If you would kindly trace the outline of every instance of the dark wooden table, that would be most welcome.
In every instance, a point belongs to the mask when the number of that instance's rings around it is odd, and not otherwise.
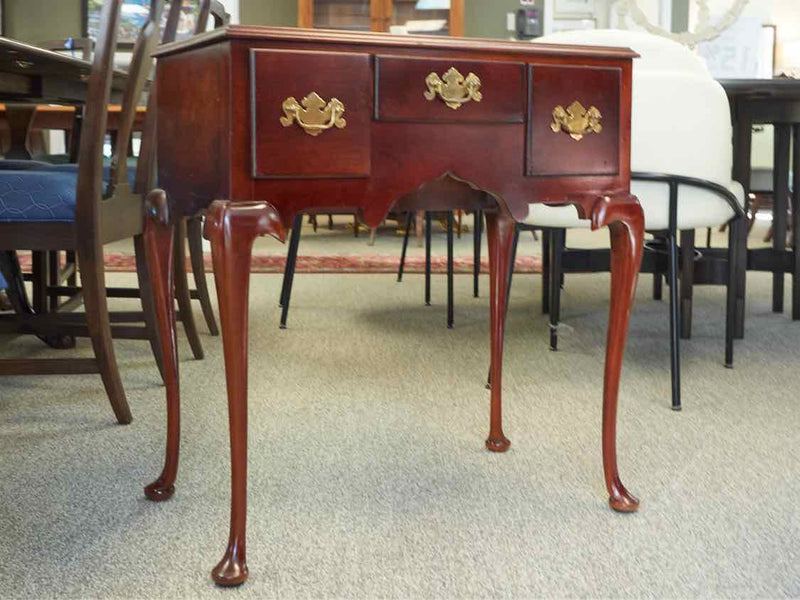
[[[254,237],[269,234],[281,239],[296,214],[309,210],[357,209],[366,225],[377,226],[389,211],[473,209],[477,199],[486,216],[490,266],[491,401],[488,449],[501,452],[510,448],[501,420],[502,362],[509,259],[516,223],[525,219],[531,201],[573,205],[595,228],[609,226],[612,246],[611,302],[603,396],[603,451],[605,478],[612,509],[634,512],[639,502],[625,490],[617,473],[615,435],[618,386],[629,318],[642,253],[643,215],[637,200],[630,195],[631,50],[558,46],[476,40],[234,26],[161,48],[157,55],[159,184],[167,191],[172,221],[208,207],[206,236],[211,241],[222,325],[228,389],[232,468],[231,526],[228,548],[212,575],[219,584],[234,585],[246,580],[245,534],[247,469],[247,348],[249,268]],[[153,500],[169,499],[173,492],[178,460],[179,394],[176,384],[167,388],[168,416],[167,458],[163,473],[145,492]],[[443,177],[459,182],[456,193],[439,195],[430,184]],[[162,221],[162,264],[169,265],[170,225]],[[158,294],[172,294],[168,269],[154,283]],[[476,379],[476,396],[484,387]]]
[[[80,105],[85,102],[91,63],[78,58],[47,50],[0,36],[0,102],[6,103],[5,114],[10,132],[10,151],[5,158],[31,158],[26,148],[26,142],[36,110],[36,106],[41,104]],[[112,82],[112,102],[121,103],[126,77],[125,71],[117,71]]]
[[[784,312],[784,273],[792,273],[792,319],[800,320],[800,262],[797,258],[800,245],[800,186],[794,184],[792,194],[793,211],[792,250],[786,250],[787,228],[787,201],[790,191],[789,181],[791,148],[794,147],[793,171],[796,178],[800,172],[800,79],[758,79],[754,80],[721,80],[722,84],[729,98],[734,131],[734,156],[733,179],[742,183],[747,196],[751,190],[751,150],[753,125],[770,124],[774,126],[773,209],[773,248],[751,249],[738,259],[740,273],[737,295],[737,337],[743,334],[745,281],[744,269],[773,272],[773,312]],[[742,228],[745,238],[739,247],[746,248],[746,228]]]

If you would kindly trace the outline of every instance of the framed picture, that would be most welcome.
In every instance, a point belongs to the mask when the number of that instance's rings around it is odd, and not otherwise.
[[[132,47],[135,42],[141,28],[146,21],[149,14],[150,0],[125,0],[122,7],[117,42],[120,47]],[[82,0],[83,36],[96,40],[100,28],[100,22],[103,0]],[[184,0],[176,39],[183,39],[194,34],[199,8],[199,0]],[[162,18],[165,22],[168,12],[168,3],[163,10]]]
[[[555,0],[554,10],[556,17],[567,14],[571,14],[592,15],[594,12],[594,0]]]
[[[567,31],[582,30],[591,30],[596,29],[596,19],[592,18],[569,18],[555,17],[552,23],[552,33]]]
[[[761,54],[759,64],[759,78],[766,78],[770,79],[774,77],[776,58],[776,47],[777,29],[776,25],[768,24],[762,25],[760,44],[761,46]]]

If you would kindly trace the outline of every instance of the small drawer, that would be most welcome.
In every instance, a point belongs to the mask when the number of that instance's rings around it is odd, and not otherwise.
[[[527,175],[534,176],[570,175],[575,176],[613,176],[619,172],[619,111],[621,72],[619,68],[597,67],[531,66],[529,76],[530,95],[531,101],[528,126]]]
[[[525,114],[524,64],[511,62],[447,60],[393,56],[377,56],[376,61],[376,119],[382,121],[453,123],[523,123]]]
[[[372,112],[372,94],[373,82],[370,55],[354,53],[333,53],[252,49],[250,66],[253,178],[368,177],[371,169],[370,131]]]

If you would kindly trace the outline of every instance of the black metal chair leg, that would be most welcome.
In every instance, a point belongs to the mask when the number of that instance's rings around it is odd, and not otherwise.
[[[481,267],[481,254],[482,236],[483,214],[483,210],[476,210],[474,214],[474,219],[473,234],[474,238],[473,243],[474,258],[473,265],[473,294],[475,298],[479,297],[479,278]]]
[[[400,261],[398,269],[397,281],[401,282],[403,277],[408,243],[413,219],[413,212],[409,212],[407,216],[405,233],[402,248]]]
[[[551,234],[550,229],[542,229],[542,246],[542,314],[549,314],[550,298],[550,256]]]
[[[518,224],[515,229],[510,256],[509,275],[507,283],[506,298],[506,308],[510,300],[510,295],[512,282],[515,268],[518,245],[521,229]]]
[[[550,321],[550,349],[557,352],[558,342],[558,328],[560,317],[561,281],[563,281],[562,260],[562,254],[564,246],[565,229],[557,229],[552,231],[550,241],[551,252],[550,265],[550,303],[549,307]]]
[[[677,197],[678,191],[677,184],[670,183],[669,227],[668,234],[668,264],[670,323],[670,346],[672,410],[681,410],[680,357],[680,338],[679,334],[680,320],[680,309],[678,283],[678,258],[677,235]]]
[[[293,280],[295,272],[297,256],[302,225],[302,215],[297,215],[294,220],[285,268],[280,302],[281,310],[280,328],[285,330],[287,321]]]
[[[738,250],[739,238],[739,228],[745,227],[744,219],[738,218],[729,224],[728,231],[728,279],[726,289],[726,316],[725,339],[725,367],[733,369],[734,335],[735,331],[736,301],[736,274],[737,270],[736,257]]]
[[[672,386],[672,410],[681,410],[680,387],[680,350],[679,346],[680,342],[679,330],[680,316],[679,292],[677,279],[678,265],[678,255],[676,234],[671,231],[668,237],[669,255],[668,275],[669,279],[670,329],[671,382]]]
[[[454,291],[454,283],[453,279],[454,275],[453,271],[454,267],[453,263],[454,239],[453,241],[454,216],[452,211],[448,211],[446,219],[447,223],[447,329],[453,329],[454,313],[453,299]]]
[[[426,212],[425,215],[425,292],[425,305],[430,306],[430,300],[431,292],[430,288],[431,282],[431,250],[432,220],[430,212]]]
[[[793,159],[792,170],[794,174],[794,181],[791,200],[792,212],[792,255],[793,259],[792,282],[792,320],[800,320],[800,185],[797,180],[800,176],[800,125],[796,124],[792,126],[793,136]]]

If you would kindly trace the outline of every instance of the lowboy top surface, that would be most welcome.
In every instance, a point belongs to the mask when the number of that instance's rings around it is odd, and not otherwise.
[[[322,43],[426,49],[446,49],[450,51],[475,51],[524,56],[579,56],[593,58],[635,58],[640,56],[629,48],[621,48],[530,43],[477,38],[457,38],[436,36],[402,35],[368,32],[354,32],[318,29],[304,29],[289,27],[274,27],[231,25],[186,40],[163,45],[155,52],[155,56],[164,56],[212,44],[232,40],[317,42]]]

